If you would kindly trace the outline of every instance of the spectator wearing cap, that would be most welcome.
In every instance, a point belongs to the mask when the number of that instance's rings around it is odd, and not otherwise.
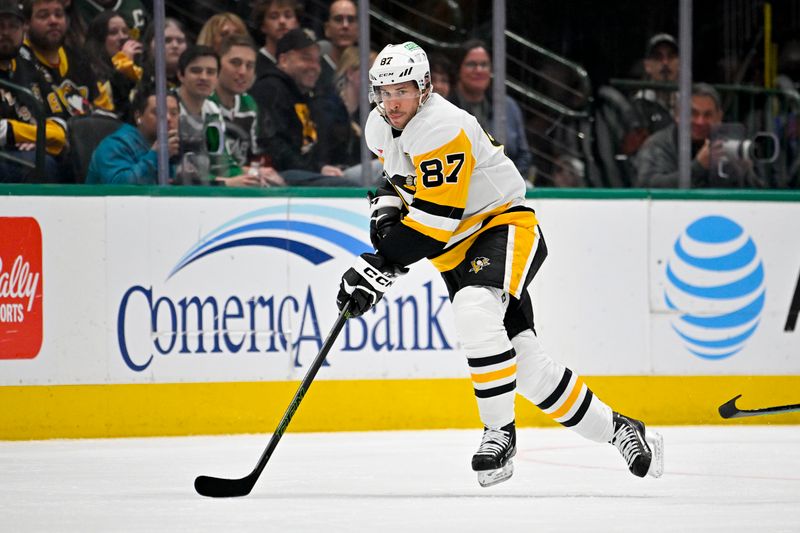
[[[674,37],[667,33],[658,33],[648,40],[643,61],[644,75],[644,81],[658,83],[673,84],[677,82],[679,70],[679,50],[678,45]],[[671,89],[646,88],[636,93],[632,102],[634,107],[639,114],[650,133],[657,131],[671,124],[675,111],[677,99],[677,90]]]
[[[315,96],[312,109],[312,114],[317,122],[320,138],[319,142],[327,148],[327,155],[323,156],[330,162],[343,167],[345,176],[358,180],[362,180],[361,153],[361,141],[363,133],[360,123],[359,107],[362,90],[360,74],[360,54],[357,46],[351,46],[344,51],[340,57],[334,79],[334,91]],[[371,159],[370,168],[367,174],[365,186],[377,185],[383,178],[383,169],[379,159]],[[378,53],[370,52],[370,65]]]
[[[719,93],[710,84],[698,83],[692,87],[691,104],[691,151],[692,159],[690,168],[692,188],[702,188],[706,187],[721,188],[742,187],[747,188],[761,188],[765,186],[764,181],[755,173],[751,162],[724,156],[721,139],[712,140],[712,134],[722,122],[723,114]],[[637,160],[638,173],[636,186],[643,188],[677,188],[680,183],[678,152],[678,116],[676,113],[675,122],[660,130],[649,137],[640,149]]]
[[[24,16],[16,0],[0,0],[0,78],[31,90],[35,97],[47,108],[42,99],[42,88],[47,86],[31,61],[27,49],[22,48],[24,29]],[[35,160],[35,146],[37,123],[26,101],[16,93],[4,87],[0,87],[0,148],[6,154],[31,163]],[[62,153],[66,143],[66,123],[58,118],[47,118],[45,128],[46,147],[47,153],[44,177],[47,181],[56,181],[58,173],[55,157]],[[31,180],[32,170],[5,158],[0,158],[0,182],[22,182]]]
[[[276,51],[278,69],[257,81],[250,92],[265,115],[266,149],[274,166],[291,185],[292,180],[285,170],[300,170],[332,177],[325,185],[340,185],[346,182],[341,168],[330,164],[324,159],[325,147],[320,145],[317,127],[312,111],[312,93],[320,73],[320,49],[316,41],[304,30],[298,28],[290,31],[278,41]]]

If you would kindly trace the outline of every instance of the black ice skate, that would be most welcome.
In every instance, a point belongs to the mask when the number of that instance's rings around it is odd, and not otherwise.
[[[513,464],[511,460],[516,452],[516,446],[515,423],[511,423],[498,429],[485,428],[479,449],[472,457],[472,469],[477,472],[479,484],[485,488],[502,482],[510,478],[513,473]]]
[[[663,474],[663,437],[655,431],[646,436],[645,424],[638,420],[626,417],[614,411],[613,415],[614,433],[610,442],[618,449],[627,463],[630,471],[639,478],[648,475],[658,478]]]

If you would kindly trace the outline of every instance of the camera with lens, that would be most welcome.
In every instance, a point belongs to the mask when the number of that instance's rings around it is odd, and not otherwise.
[[[711,155],[708,187],[726,187],[737,186],[758,187],[763,186],[760,176],[763,171],[764,165],[775,162],[779,155],[779,143],[777,138],[773,133],[762,131],[750,135],[743,123],[722,123],[712,128],[709,139],[711,147]]]
[[[722,139],[721,148],[722,154],[729,159],[737,159],[762,163],[772,163],[777,159],[779,151],[778,140],[775,134],[767,132],[758,132],[750,138],[740,139],[732,138]]]

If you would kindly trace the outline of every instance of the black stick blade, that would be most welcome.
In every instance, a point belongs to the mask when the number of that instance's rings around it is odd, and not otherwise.
[[[741,409],[735,406],[735,401],[742,396],[738,395],[718,408],[720,416],[725,419],[757,416],[766,415],[785,414],[800,411],[800,404],[796,404],[777,406],[755,409]]]
[[[194,484],[196,492],[203,496],[216,498],[239,497],[249,495],[256,481],[249,476],[239,479],[227,479],[201,475],[196,478]]]
[[[195,489],[200,495],[219,498],[245,496],[249,494],[260,476],[306,393],[334,343],[349,317],[352,301],[348,301],[342,309],[335,323],[322,346],[318,354],[313,361],[279,423],[268,444],[251,473],[240,479],[228,479],[205,476],[198,476],[195,481]]]
[[[723,419],[727,419],[739,417],[744,416],[735,405],[736,400],[740,398],[741,394],[736,396],[732,399],[720,406],[718,410],[720,415]]]

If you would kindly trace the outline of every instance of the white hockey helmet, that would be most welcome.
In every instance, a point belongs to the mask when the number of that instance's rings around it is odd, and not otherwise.
[[[378,87],[412,81],[416,83],[420,92],[420,106],[426,101],[430,93],[431,83],[430,68],[427,55],[423,49],[414,42],[409,41],[401,44],[388,45],[378,54],[369,71],[370,86],[369,91],[370,101],[376,103],[380,113],[384,114],[385,109],[380,98]]]

